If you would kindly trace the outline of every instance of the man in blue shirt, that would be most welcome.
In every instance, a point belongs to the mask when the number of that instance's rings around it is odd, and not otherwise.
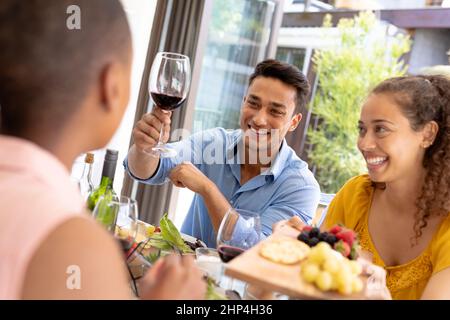
[[[125,169],[136,179],[147,184],[161,184],[170,179],[176,186],[188,188],[196,193],[183,225],[181,231],[203,240],[210,247],[215,247],[217,232],[223,217],[231,207],[260,213],[263,236],[269,235],[275,222],[297,215],[308,224],[314,216],[320,197],[319,185],[305,162],[298,158],[295,153],[287,144],[284,138],[287,132],[295,130],[303,116],[298,112],[306,103],[309,87],[306,77],[295,67],[275,60],[267,60],[258,64],[250,78],[249,86],[241,108],[240,130],[211,129],[193,135],[189,138],[168,145],[176,150],[178,156],[171,158],[161,158],[149,152],[158,140],[160,127],[164,129],[163,140],[168,141],[170,126],[170,114],[156,107],[138,122],[133,132],[135,144],[131,148],[124,162]]]

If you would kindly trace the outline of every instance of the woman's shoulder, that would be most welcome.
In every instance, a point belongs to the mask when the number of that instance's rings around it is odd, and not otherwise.
[[[356,202],[357,203],[364,202],[364,203],[369,201],[374,188],[372,182],[367,174],[356,176],[347,181],[337,194],[342,196],[340,198],[347,203],[352,203]]]
[[[450,267],[450,213],[447,213],[446,217],[444,217],[433,239],[431,249],[431,257],[433,265],[433,273],[436,273],[446,268]]]
[[[343,188],[350,188],[354,190],[362,188],[365,189],[371,188],[373,187],[373,183],[370,178],[368,174],[363,174],[351,178],[344,184]]]
[[[327,214],[326,225],[330,227],[335,224],[340,223],[344,224],[348,228],[354,229],[360,225],[361,219],[367,212],[370,205],[371,197],[373,190],[373,185],[368,175],[359,175],[348,180],[336,195],[331,203]]]
[[[443,246],[446,246],[449,250],[450,252],[450,211],[442,220],[433,238],[433,245],[435,248],[439,248]]]
[[[70,216],[53,227],[37,244],[26,265],[22,288],[21,296],[26,299],[30,299],[55,297],[63,299],[89,299],[93,297],[101,297],[105,299],[124,299],[129,298],[128,294],[125,269],[121,268],[123,261],[119,247],[103,227],[86,214]],[[73,286],[83,276],[83,290],[77,294],[76,290],[58,290],[58,283],[66,283],[68,278],[73,279]],[[105,265],[111,266],[109,268],[105,269]],[[71,278],[66,274],[73,274]],[[102,273],[102,278],[97,276]]]

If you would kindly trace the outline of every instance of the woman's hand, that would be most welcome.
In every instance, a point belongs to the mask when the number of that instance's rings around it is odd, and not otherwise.
[[[375,265],[369,260],[363,257],[359,257],[358,261],[361,265],[363,269],[363,274],[368,275],[366,286],[365,295],[367,299],[376,300],[392,300],[390,292],[386,285],[386,273],[385,269],[379,266]]]
[[[200,300],[205,299],[206,289],[206,283],[203,279],[203,273],[196,266],[192,257],[188,256],[171,255],[159,259],[152,267],[139,284],[142,294],[140,295],[142,299],[161,300]]]
[[[299,233],[306,224],[297,216],[294,216],[288,220],[282,220],[276,223],[272,226],[272,230],[274,234],[278,234],[285,235],[287,236],[296,238],[297,237]]]

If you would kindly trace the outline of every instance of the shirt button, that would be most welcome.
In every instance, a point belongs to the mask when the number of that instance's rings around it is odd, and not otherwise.
[[[235,201],[231,200],[230,203],[233,204],[233,202]]]

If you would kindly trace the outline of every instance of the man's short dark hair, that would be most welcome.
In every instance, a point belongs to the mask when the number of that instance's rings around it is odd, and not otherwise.
[[[299,113],[306,105],[310,90],[310,86],[308,81],[304,74],[296,67],[290,64],[271,59],[259,62],[249,80],[249,86],[259,76],[278,79],[284,83],[295,88],[296,92],[296,106],[295,113]]]
[[[125,12],[119,0],[0,0],[0,128],[2,133],[23,137],[41,126],[35,126],[39,124],[58,130],[85,98],[92,84],[98,80],[101,69],[111,58],[128,59],[131,45],[130,32]],[[67,12],[70,5],[77,5],[80,9],[80,29],[68,29],[67,20],[73,15]]]

